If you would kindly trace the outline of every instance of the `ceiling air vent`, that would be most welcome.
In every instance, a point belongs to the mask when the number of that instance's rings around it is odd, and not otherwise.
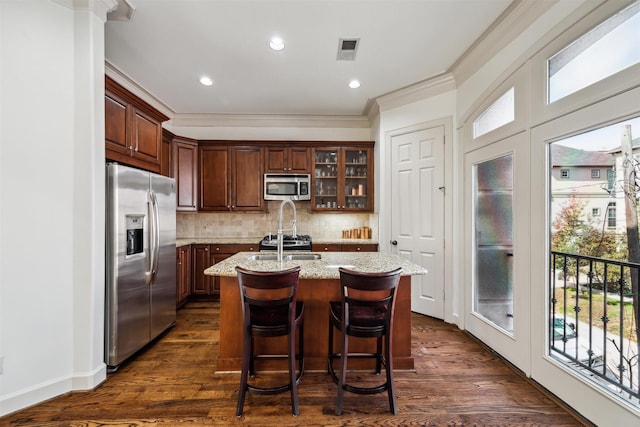
[[[342,37],[339,41],[337,60],[351,61],[355,60],[356,53],[359,43],[359,38],[342,39]]]

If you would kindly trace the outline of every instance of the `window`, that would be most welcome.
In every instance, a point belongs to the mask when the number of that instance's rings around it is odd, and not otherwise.
[[[614,189],[615,185],[615,170],[607,170],[607,190],[611,191],[612,190]]]
[[[635,116],[587,131],[568,137],[550,141],[547,171],[549,180],[550,200],[549,221],[551,270],[547,303],[549,307],[548,320],[549,355],[600,387],[602,391],[615,390],[618,396],[624,396],[631,403],[640,407],[640,385],[635,352],[638,340],[631,303],[620,305],[620,301],[632,296],[631,274],[637,267],[628,261],[625,208],[625,192],[622,187],[635,188],[634,201],[640,194],[640,176],[634,182],[624,183],[626,171],[640,170],[640,157],[630,158],[626,151],[634,145],[636,154],[640,154],[640,117],[636,111]],[[558,180],[558,168],[562,171],[573,171],[573,179],[569,181]],[[606,171],[607,183],[603,179],[593,180],[598,176],[605,177],[600,171]],[[626,342],[627,347],[606,344]],[[599,117],[593,113],[588,120]],[[638,109],[637,98],[632,104]],[[630,348],[634,349],[634,353],[625,353]]]
[[[570,177],[570,171],[567,169],[561,169],[560,173],[560,177],[563,179],[569,179]]]
[[[508,91],[501,96],[482,113],[473,123],[473,139],[477,138],[510,122],[514,121],[515,117],[515,88],[511,87]]]
[[[608,205],[607,222],[607,227],[611,228],[615,228],[616,226],[616,203],[611,201]]]
[[[621,11],[579,38],[552,57],[547,61],[548,83],[548,103],[552,103],[575,92],[640,62],[640,0]]]

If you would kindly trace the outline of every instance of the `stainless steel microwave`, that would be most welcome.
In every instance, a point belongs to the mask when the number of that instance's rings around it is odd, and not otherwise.
[[[296,201],[311,200],[310,187],[310,174],[264,174],[264,200],[281,200],[290,199]]]

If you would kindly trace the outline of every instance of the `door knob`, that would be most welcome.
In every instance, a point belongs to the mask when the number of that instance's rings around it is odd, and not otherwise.
[[[395,246],[398,244],[397,240],[394,240],[390,241],[391,244]]]

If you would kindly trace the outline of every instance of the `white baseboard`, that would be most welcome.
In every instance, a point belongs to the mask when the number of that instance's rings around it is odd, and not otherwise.
[[[72,391],[84,391],[94,389],[106,380],[106,365],[102,364],[93,371],[89,372],[76,373],[72,376],[68,377],[58,378],[23,389],[7,395],[0,396],[0,417],[16,412],[62,395]]]

